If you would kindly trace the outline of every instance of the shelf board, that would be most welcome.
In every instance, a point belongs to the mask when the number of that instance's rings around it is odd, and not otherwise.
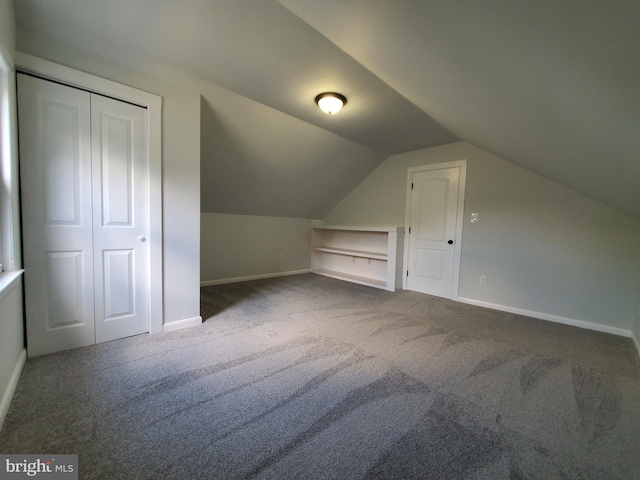
[[[351,226],[341,226],[319,225],[312,226],[313,229],[332,230],[352,231],[371,232],[386,232],[384,233],[393,232],[403,232],[405,227],[373,227]]]
[[[337,279],[343,280],[347,280],[351,282],[367,286],[378,288],[387,289],[387,285],[386,281],[375,279],[368,277],[364,277],[350,274],[343,272],[334,271],[323,269],[319,269],[317,270],[313,270],[313,273]]]
[[[362,251],[342,249],[325,247],[313,247],[313,250],[316,251],[335,254],[349,256],[365,258],[387,261],[388,257],[386,254]]]

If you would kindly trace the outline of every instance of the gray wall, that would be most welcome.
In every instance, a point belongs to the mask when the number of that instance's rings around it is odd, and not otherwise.
[[[335,208],[324,219],[327,224],[379,225],[405,225],[405,213],[407,172],[408,167],[466,159],[468,163],[459,296],[477,302],[518,310],[569,323],[587,322],[597,329],[629,335],[636,324],[640,285],[640,221],[464,142],[389,157]],[[479,221],[473,224],[468,220],[471,212],[479,212]],[[479,275],[488,275],[488,285],[479,286]]]
[[[217,281],[259,276],[276,275],[310,269],[310,238],[311,220],[307,219],[202,213],[201,228],[201,279],[203,283],[221,283]]]
[[[321,218],[385,159],[385,155],[232,92],[201,79],[189,78],[189,85],[202,94],[201,126],[203,134],[201,138],[201,180],[203,212],[263,216],[277,216],[295,218]]]
[[[11,58],[15,50],[15,36],[16,32],[15,21],[15,14],[12,0],[0,0],[0,46]]]
[[[18,31],[17,50],[29,54],[158,95],[163,98],[162,122],[163,213],[164,297],[164,324],[199,317],[200,185],[200,94],[166,79],[135,69],[145,67],[144,63],[128,66],[111,62],[107,59],[86,53],[49,40],[43,41],[29,32]]]

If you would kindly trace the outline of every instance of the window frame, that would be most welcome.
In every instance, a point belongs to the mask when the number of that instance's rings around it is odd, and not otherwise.
[[[0,262],[4,268],[0,276],[6,276],[10,273],[17,274],[22,272],[19,183],[17,117],[17,99],[15,66],[9,53],[0,44]]]

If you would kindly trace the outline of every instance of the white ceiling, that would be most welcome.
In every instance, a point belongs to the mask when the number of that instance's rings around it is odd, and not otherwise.
[[[203,210],[236,213],[321,217],[388,155],[464,140],[640,218],[640,27],[640,3],[636,0],[538,0],[439,0],[107,0],[15,0],[18,28],[89,52],[105,54],[114,62],[131,51],[182,70],[271,108],[269,117],[282,134],[287,130],[323,129],[309,137],[292,135],[275,149],[266,142],[268,126],[261,137],[264,147],[225,149],[203,142],[203,186],[214,170],[218,178],[252,174],[258,183],[263,176],[254,165],[270,165],[274,151],[290,169],[277,175],[278,195],[264,186],[259,196],[243,198],[243,208],[233,208],[241,200],[231,191],[208,197],[203,191]],[[340,91],[349,98],[346,108],[334,118],[322,114],[312,102],[316,94],[326,90]],[[202,127],[217,130],[224,115],[211,98],[206,98]],[[343,176],[337,174],[347,155],[359,157]],[[221,137],[221,130],[201,134]],[[314,144],[311,158],[303,152]],[[252,128],[261,128],[254,118]]]

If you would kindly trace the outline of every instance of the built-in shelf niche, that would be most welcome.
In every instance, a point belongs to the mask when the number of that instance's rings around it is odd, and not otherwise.
[[[312,227],[312,271],[318,274],[373,287],[393,291],[401,285],[401,265],[404,231],[404,227],[363,227],[329,226],[322,225]]]

